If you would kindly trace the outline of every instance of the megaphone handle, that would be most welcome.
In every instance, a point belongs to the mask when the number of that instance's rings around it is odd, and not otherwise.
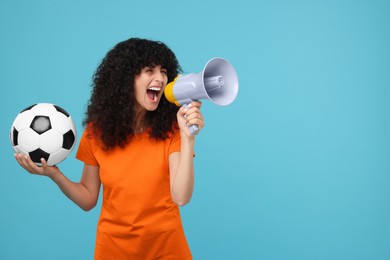
[[[199,130],[198,125],[195,124],[193,125],[188,126],[188,128],[191,134],[194,135],[198,134]],[[183,106],[184,108],[188,108],[188,104],[184,104]]]
[[[191,125],[187,127],[189,128],[189,130],[192,135],[197,135],[199,131],[198,125]]]

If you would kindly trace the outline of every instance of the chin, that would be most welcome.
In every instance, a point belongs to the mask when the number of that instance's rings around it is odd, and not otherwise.
[[[156,110],[157,110],[158,106],[159,103],[155,104],[156,105],[152,104],[154,105],[149,104],[145,106],[145,109],[150,112],[152,112]]]

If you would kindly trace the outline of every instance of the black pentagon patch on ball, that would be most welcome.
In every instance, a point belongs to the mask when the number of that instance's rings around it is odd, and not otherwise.
[[[65,149],[70,150],[73,145],[75,140],[75,136],[72,130],[69,130],[68,132],[64,134],[63,139],[63,143],[62,147]]]
[[[30,128],[36,132],[36,133],[41,134],[51,129],[52,128],[51,125],[50,120],[48,116],[36,116],[32,121]]]
[[[62,113],[68,117],[70,116],[68,112],[62,108],[56,105],[52,105],[56,108],[57,111]]]
[[[37,105],[38,104],[33,104],[35,105],[32,105],[26,108],[19,113],[21,113],[25,111],[29,110],[33,107]]]
[[[13,146],[17,146],[18,144],[18,133],[19,133],[15,127],[13,127],[13,138],[12,143],[13,141]]]
[[[48,161],[50,154],[40,149],[38,149],[29,153],[29,155],[32,161],[36,163],[41,163],[40,159],[43,158],[47,161],[46,162]]]

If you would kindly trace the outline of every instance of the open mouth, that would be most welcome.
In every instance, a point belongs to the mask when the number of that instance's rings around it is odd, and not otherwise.
[[[157,102],[158,101],[158,97],[160,92],[162,88],[160,87],[151,87],[147,89],[147,95],[149,99],[153,102]]]

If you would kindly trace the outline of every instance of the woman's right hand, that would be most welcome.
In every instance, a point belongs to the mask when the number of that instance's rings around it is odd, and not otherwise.
[[[51,166],[47,165],[47,162],[42,158],[41,160],[42,166],[39,166],[34,163],[29,156],[22,154],[15,154],[15,157],[20,166],[30,173],[38,175],[45,176],[52,178],[60,172],[59,168],[56,166]]]

